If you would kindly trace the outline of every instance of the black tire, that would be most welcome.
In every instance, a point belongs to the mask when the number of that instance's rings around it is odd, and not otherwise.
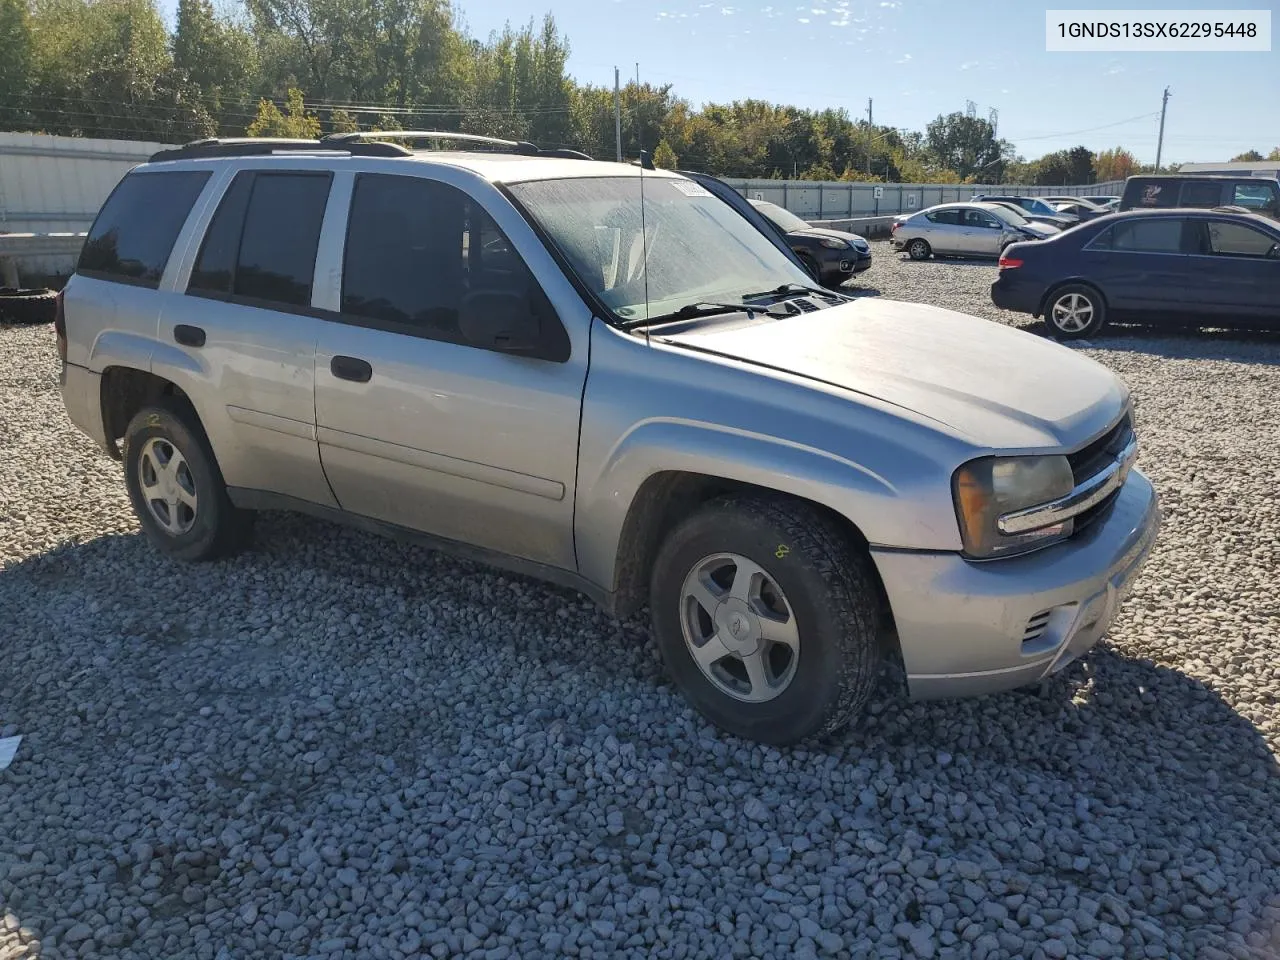
[[[127,427],[122,450],[127,488],[135,513],[148,539],[165,554],[184,561],[206,561],[233,554],[247,545],[251,537],[254,513],[236,508],[229,499],[224,481],[204,431],[193,409],[184,401],[168,398],[138,411]],[[195,506],[188,529],[173,533],[165,527],[150,503],[161,503],[146,496],[143,489],[143,476],[150,470],[142,464],[151,440],[158,440],[157,450],[167,447],[178,451],[187,468],[181,485],[194,490]],[[178,506],[179,526],[186,510]]]
[[[55,320],[57,292],[48,288],[27,289],[4,287],[0,289],[0,322],[15,324],[36,324],[51,323]]]
[[[655,638],[670,676],[695,709],[730,734],[770,744],[787,745],[840,730],[863,708],[874,688],[882,658],[880,645],[881,603],[870,559],[831,518],[812,505],[782,497],[733,494],[710,502],[675,527],[666,537],[651,574],[650,605]],[[800,638],[794,671],[783,690],[765,702],[749,703],[722,691],[696,662],[684,635],[685,579],[708,558],[723,553],[737,554],[759,566],[784,594]]]
[[[931,248],[928,242],[922,238],[915,238],[907,243],[906,250],[911,260],[921,261],[926,260],[931,256],[932,252]]]
[[[1052,290],[1045,298],[1043,316],[1050,333],[1054,338],[1065,340],[1085,338],[1096,334],[1105,324],[1107,310],[1105,300],[1097,289],[1087,284],[1069,283]],[[1087,308],[1087,321],[1082,315]],[[1075,310],[1074,316],[1070,312],[1071,308]]]

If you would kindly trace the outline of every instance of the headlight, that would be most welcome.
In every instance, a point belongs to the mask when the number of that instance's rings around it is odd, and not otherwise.
[[[870,249],[867,241],[859,238],[852,241],[852,246],[860,251],[866,252]]]
[[[844,240],[836,238],[824,237],[819,239],[822,246],[833,249],[848,249],[848,244]]]
[[[1070,495],[1075,485],[1069,461],[1062,455],[978,459],[957,469],[953,481],[953,495],[965,552],[974,558],[988,558],[1028,551],[1071,535],[1074,521],[1068,520],[1037,529],[1013,534],[1002,534],[997,523],[1003,514],[1043,504]]]

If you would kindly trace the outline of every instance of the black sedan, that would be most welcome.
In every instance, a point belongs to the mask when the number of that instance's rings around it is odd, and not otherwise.
[[[872,258],[870,246],[866,239],[856,234],[819,227],[813,227],[796,215],[777,205],[766,201],[752,199],[750,204],[783,231],[792,249],[824,286],[838,286],[871,266]]]
[[[1280,327],[1280,225],[1254,214],[1196,209],[1128,211],[1102,216],[1045,240],[1009,245],[999,262],[999,276],[990,289],[992,301],[998,307],[1044,317],[1052,335],[1066,340],[1095,334],[1108,319],[1155,323],[1174,320],[1221,326]]]

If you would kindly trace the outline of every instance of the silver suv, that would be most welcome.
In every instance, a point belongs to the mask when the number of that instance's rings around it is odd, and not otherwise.
[[[71,421],[118,460],[142,529],[158,548],[184,561],[220,557],[246,544],[256,509],[291,508],[421,540],[579,589],[620,616],[647,605],[666,668],[691,703],[726,731],[778,745],[838,729],[859,712],[884,661],[900,658],[914,697],[987,693],[1038,681],[1088,650],[1104,632],[1157,534],[1158,506],[1152,486],[1136,468],[1129,392],[1117,377],[1086,357],[1027,333],[944,309],[823,291],[783,247],[696,178],[496,142],[472,152],[413,151],[368,135],[309,142],[207,141],[159,154],[124,177],[96,218],[57,319],[64,399]]]

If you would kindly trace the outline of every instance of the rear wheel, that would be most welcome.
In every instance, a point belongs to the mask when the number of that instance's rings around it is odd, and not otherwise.
[[[910,241],[907,245],[906,249],[908,254],[912,260],[922,261],[928,259],[931,254],[931,248],[927,241],[921,238],[917,238]]]
[[[171,399],[138,411],[126,430],[123,454],[126,484],[134,510],[148,539],[164,553],[188,561],[210,560],[233,553],[248,543],[252,529],[254,513],[236,508],[231,502],[211,448],[195,413],[188,405]]]
[[[1085,284],[1068,284],[1053,291],[1047,299],[1044,316],[1051,333],[1059,339],[1077,339],[1095,334],[1104,325],[1106,313],[1105,303],[1097,290]]]
[[[858,713],[872,692],[880,662],[880,606],[869,560],[831,519],[812,506],[783,498],[733,495],[713,501],[677,526],[667,537],[652,572],[650,600],[655,637],[670,675],[690,703],[710,720],[733,735],[782,746],[842,728]]]

